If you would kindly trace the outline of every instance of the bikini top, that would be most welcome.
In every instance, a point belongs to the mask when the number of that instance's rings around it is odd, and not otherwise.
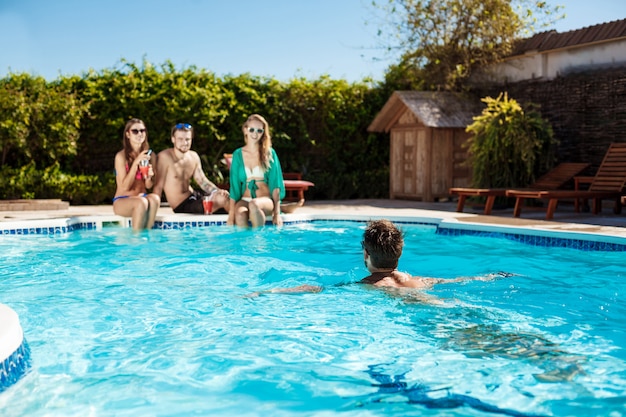
[[[138,169],[136,172],[135,179],[138,180],[142,180],[143,178],[140,171]],[[128,163],[126,163],[125,168],[127,173],[129,172],[129,168]]]
[[[251,171],[246,165],[245,169],[247,180],[256,179],[263,179],[264,177],[264,173],[263,169],[259,166],[255,166]]]

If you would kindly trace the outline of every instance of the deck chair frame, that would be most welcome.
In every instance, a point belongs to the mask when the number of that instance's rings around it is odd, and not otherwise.
[[[570,180],[590,166],[590,163],[577,163],[565,162],[558,165],[535,181],[528,189],[533,190],[557,189],[562,187]],[[488,215],[491,213],[496,197],[502,197],[506,196],[507,188],[457,188],[459,187],[448,190],[451,195],[457,195],[458,199],[456,211],[463,212],[466,198],[472,196],[481,196],[486,198],[483,214]]]
[[[602,200],[609,199],[615,200],[614,213],[619,214],[622,208],[621,201],[624,187],[626,183],[626,143],[612,143],[609,147],[588,190],[507,190],[506,195],[516,199],[513,217],[520,217],[523,204],[526,199],[537,199],[548,200],[546,215],[546,220],[552,220],[560,200],[574,199],[577,207],[580,200],[593,200],[592,210],[593,214],[599,214],[602,209]]]

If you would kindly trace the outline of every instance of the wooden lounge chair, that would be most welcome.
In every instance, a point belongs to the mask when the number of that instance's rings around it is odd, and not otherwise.
[[[557,166],[541,177],[527,188],[531,190],[555,190],[562,187],[575,176],[587,168],[591,164],[587,163],[562,163]],[[452,195],[458,195],[457,212],[462,212],[464,207],[465,201],[468,196],[483,196],[487,198],[484,208],[483,214],[487,215],[491,214],[494,202],[496,197],[505,197],[507,189],[503,188],[451,188],[448,192]]]
[[[506,196],[516,198],[514,213],[515,218],[520,216],[523,203],[525,199],[539,199],[548,200],[548,205],[546,215],[547,220],[553,219],[554,213],[560,200],[567,199],[574,199],[578,208],[578,200],[593,200],[593,214],[601,213],[601,204],[603,199],[611,199],[615,201],[614,212],[617,214],[621,213],[621,199],[626,181],[626,143],[612,143],[607,151],[601,164],[592,180],[588,190],[524,190],[507,190]]]

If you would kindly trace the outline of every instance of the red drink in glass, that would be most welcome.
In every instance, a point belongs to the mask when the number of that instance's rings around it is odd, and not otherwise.
[[[204,214],[212,214],[213,206],[213,202],[209,196],[205,196],[202,201],[204,210]]]
[[[139,168],[141,174],[143,179],[145,179],[148,177],[149,169],[149,165],[140,165]]]

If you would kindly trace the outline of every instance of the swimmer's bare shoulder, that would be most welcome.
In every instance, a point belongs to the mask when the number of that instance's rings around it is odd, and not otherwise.
[[[409,275],[409,274],[397,271],[393,271],[383,275],[373,274],[359,281],[359,283],[372,285],[378,287],[409,288],[415,288],[422,289],[431,288],[437,281],[437,279],[431,278],[423,278]]]

